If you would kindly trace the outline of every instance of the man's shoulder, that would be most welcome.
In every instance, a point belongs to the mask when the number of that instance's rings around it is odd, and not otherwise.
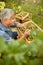
[[[0,22],[0,27],[3,26]]]
[[[3,31],[4,30],[8,28],[4,27],[0,22],[0,27]]]

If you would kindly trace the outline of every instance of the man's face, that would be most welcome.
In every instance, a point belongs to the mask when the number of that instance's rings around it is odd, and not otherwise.
[[[8,18],[4,19],[2,23],[4,23],[2,24],[8,27],[13,26],[14,25],[14,21],[16,20],[12,19],[6,19]]]
[[[5,16],[2,22],[5,26],[9,27],[14,25],[14,23],[16,20],[14,16],[14,14],[9,18],[5,18]]]

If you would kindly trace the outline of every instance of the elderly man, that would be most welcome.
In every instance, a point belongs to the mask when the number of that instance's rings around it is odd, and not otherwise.
[[[0,36],[2,36],[6,38],[7,39],[6,41],[8,44],[8,42],[12,40],[10,39],[17,39],[18,33],[14,31],[13,33],[11,30],[11,26],[19,28],[22,27],[26,28],[24,27],[29,23],[27,22],[23,24],[22,24],[18,22],[16,22],[16,18],[15,20],[13,16],[14,16],[14,13],[12,9],[5,8],[7,9],[2,10],[0,16],[1,21],[0,26]],[[30,31],[28,30],[26,30],[24,34],[20,39],[21,40],[28,36],[29,33],[30,35]]]

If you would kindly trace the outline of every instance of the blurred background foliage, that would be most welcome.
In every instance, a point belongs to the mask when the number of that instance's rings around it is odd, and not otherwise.
[[[6,3],[6,7],[11,8],[15,11],[14,12],[18,13],[23,10],[24,11],[32,13],[32,18],[43,30],[43,0],[0,0],[3,1]]]

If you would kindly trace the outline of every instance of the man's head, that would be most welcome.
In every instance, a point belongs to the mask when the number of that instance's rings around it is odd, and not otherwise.
[[[14,15],[14,11],[11,9],[7,8],[1,11],[1,20],[4,25],[9,25],[9,26],[13,24],[14,20],[13,22],[12,19]]]
[[[5,19],[10,19],[10,17],[14,15],[14,11],[12,9],[6,8],[2,10],[0,16],[1,14],[1,20],[3,21]]]

